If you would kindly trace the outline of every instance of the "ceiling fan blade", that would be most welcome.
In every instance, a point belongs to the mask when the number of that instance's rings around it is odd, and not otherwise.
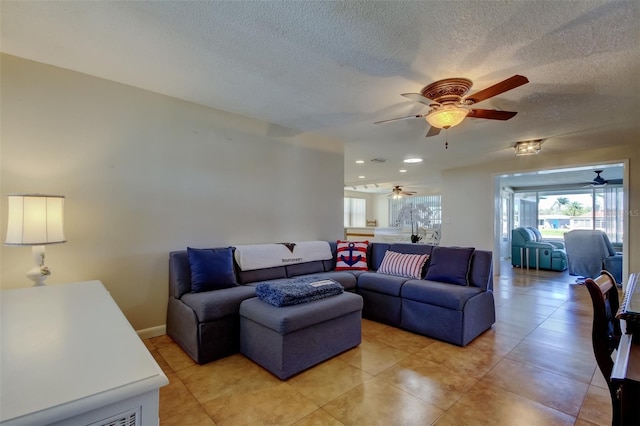
[[[427,114],[416,114],[418,115],[413,115],[401,117],[390,119],[378,121],[373,123],[374,124],[379,124],[394,121],[408,119],[417,118],[421,118],[425,116]]]
[[[429,130],[427,132],[425,136],[426,137],[430,137],[438,135],[442,129],[431,126]]]
[[[498,120],[508,120],[514,117],[518,112],[506,111],[495,110],[475,109],[471,109],[466,117],[473,118],[478,118]]]
[[[417,93],[405,93],[400,95],[413,101],[421,103],[427,105],[431,105],[435,103],[435,102],[425,97],[421,94]]]
[[[500,94],[518,87],[529,82],[529,81],[526,77],[519,75],[515,75],[505,80],[487,88],[479,91],[473,94],[466,97],[464,101],[470,101],[473,103],[477,103]]]

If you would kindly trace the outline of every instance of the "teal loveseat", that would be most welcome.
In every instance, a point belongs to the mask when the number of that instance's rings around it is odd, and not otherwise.
[[[558,271],[562,271],[566,270],[568,265],[566,253],[563,242],[543,241],[538,241],[537,235],[531,228],[525,227],[520,227],[512,230],[511,252],[512,266],[516,267],[535,268]]]

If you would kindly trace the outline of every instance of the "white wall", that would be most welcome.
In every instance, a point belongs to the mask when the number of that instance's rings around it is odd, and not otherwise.
[[[390,221],[389,208],[389,198],[388,194],[383,194],[374,196],[373,201],[374,210],[378,221],[378,226],[383,227],[390,227],[389,219]]]
[[[628,160],[629,176],[625,180],[627,187],[629,213],[626,217],[629,231],[625,236],[625,274],[632,272],[640,272],[640,215],[633,212],[640,212],[640,140],[625,140],[626,144],[588,151],[577,151],[570,154],[545,154],[543,150],[539,155],[532,157],[515,158],[511,161],[495,162],[479,166],[446,170],[443,174],[443,191],[442,198],[443,210],[442,245],[454,245],[471,246],[482,249],[493,250],[497,254],[499,248],[494,246],[495,219],[499,211],[495,209],[495,176],[505,173],[512,173],[518,171],[530,171],[565,167],[588,164],[598,164]],[[494,256],[494,266],[498,266],[496,262],[499,256]]]
[[[135,329],[142,329],[165,324],[169,251],[195,247],[210,247],[250,243],[343,238],[343,146],[336,141],[308,134],[286,139],[270,135],[270,124],[77,73],[5,55],[1,59],[1,235],[3,242],[6,231],[6,195],[12,193],[45,193],[66,195],[65,218],[67,244],[47,246],[47,262],[54,273],[47,281],[48,285],[99,278],[104,283]],[[31,265],[30,247],[0,247],[0,286],[4,289],[30,286],[24,274]]]

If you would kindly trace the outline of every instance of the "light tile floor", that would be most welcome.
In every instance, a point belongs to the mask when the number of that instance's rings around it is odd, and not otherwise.
[[[590,342],[592,310],[587,290],[566,272],[557,272],[513,269],[505,263],[501,276],[494,277],[497,324],[466,347],[462,348],[364,319],[362,345],[286,380],[282,381],[239,354],[201,366],[197,365],[167,336],[146,339],[145,343],[170,380],[170,384],[160,389],[160,425],[449,425],[609,425],[611,420],[610,400],[605,381],[596,365]]]

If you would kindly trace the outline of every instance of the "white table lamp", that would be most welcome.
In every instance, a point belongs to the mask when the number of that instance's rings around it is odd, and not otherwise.
[[[44,281],[51,273],[49,269],[45,264],[45,245],[66,242],[63,227],[64,205],[64,196],[33,194],[8,195],[8,224],[5,245],[31,245],[34,265],[27,273],[27,277],[33,281],[35,286],[44,286]]]

